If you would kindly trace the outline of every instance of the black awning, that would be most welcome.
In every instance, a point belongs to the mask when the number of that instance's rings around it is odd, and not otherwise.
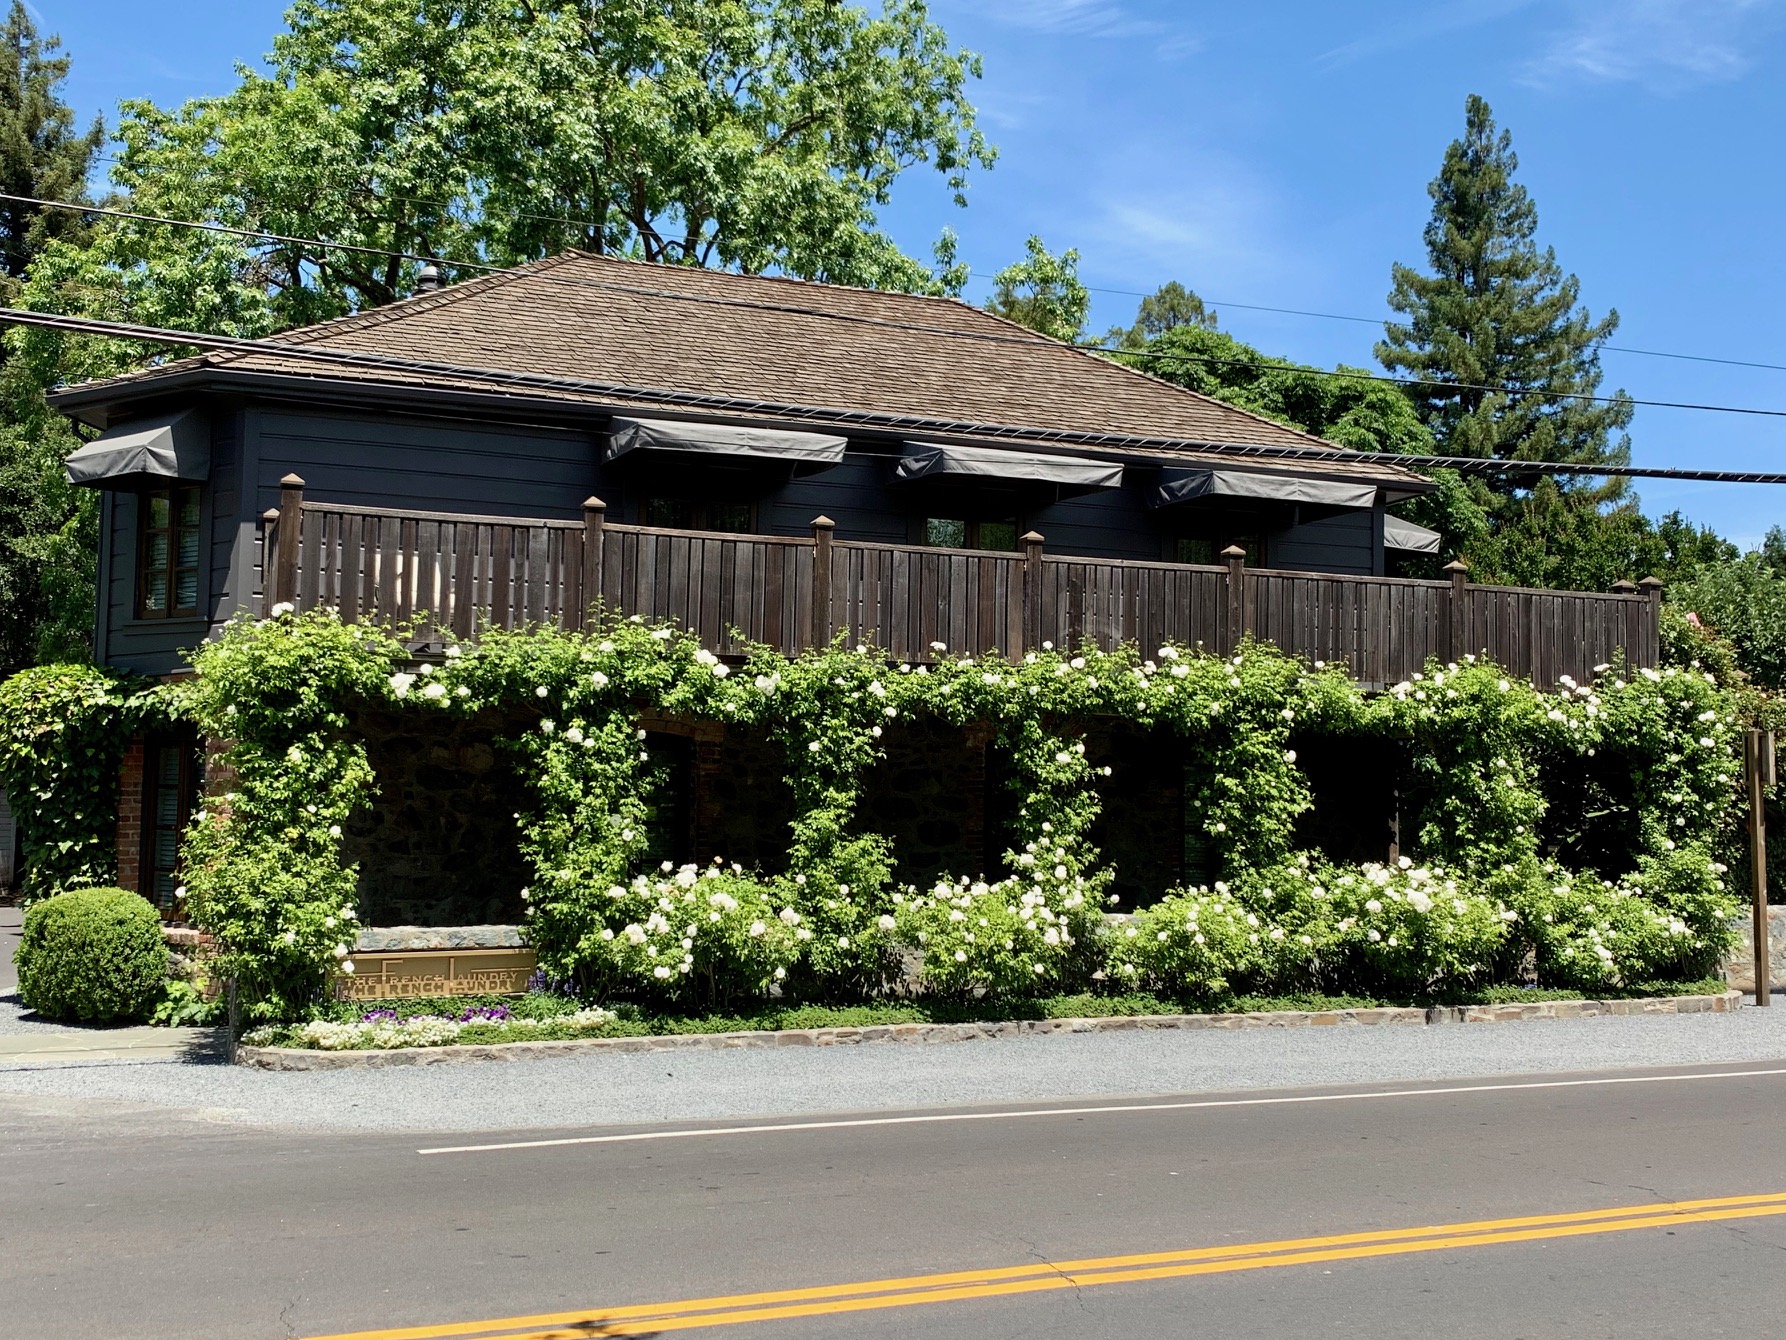
[[[190,409],[168,415],[122,423],[106,430],[99,438],[78,448],[65,459],[65,471],[70,484],[100,488],[128,488],[159,481],[202,482],[208,478],[210,463],[210,430],[207,418],[197,410]]]
[[[896,468],[897,480],[976,479],[1058,486],[1077,489],[1117,488],[1122,484],[1123,466],[1094,459],[1024,451],[1012,448],[914,442],[902,443],[902,456]]]
[[[710,455],[734,460],[776,462],[809,470],[829,468],[842,462],[848,439],[840,436],[729,424],[615,417],[611,422],[609,439],[602,458],[607,463],[634,453],[670,453]]]
[[[1441,537],[1439,533],[1406,520],[1386,515],[1384,525],[1384,544],[1386,549],[1415,553],[1436,554],[1440,552]]]
[[[1222,497],[1349,509],[1371,509],[1377,504],[1377,484],[1307,475],[1217,467],[1173,467],[1164,467],[1149,505],[1157,509],[1203,498]]]

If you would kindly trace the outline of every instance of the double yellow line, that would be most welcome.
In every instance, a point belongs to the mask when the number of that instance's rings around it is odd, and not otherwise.
[[[362,1331],[311,1340],[584,1340],[597,1336],[626,1336],[782,1319],[1004,1297],[1041,1292],[1523,1242],[1786,1214],[1786,1192],[1588,1210],[1572,1213],[1472,1221],[1398,1229],[891,1278],[850,1283],[438,1325]]]

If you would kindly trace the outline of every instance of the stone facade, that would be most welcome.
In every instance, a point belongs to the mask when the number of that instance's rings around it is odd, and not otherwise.
[[[883,740],[887,757],[864,777],[859,827],[893,838],[897,881],[926,887],[944,875],[977,877],[996,868],[997,852],[988,850],[988,834],[999,831],[988,824],[989,782],[985,731],[955,728],[932,720],[911,720],[890,729]]]
[[[1734,989],[1752,993],[1755,989],[1754,948],[1752,912],[1745,912],[1740,919],[1738,940],[1725,961],[1725,976]],[[1770,989],[1775,992],[1786,991],[1786,906],[1770,906],[1768,910],[1769,968]]]
[[[496,742],[524,727],[489,713],[467,720],[409,712],[361,712],[353,724],[365,742],[380,792],[372,804],[344,825],[342,860],[359,864],[359,916],[369,926],[441,926],[519,923],[523,907],[519,894],[531,875],[519,852],[516,816],[529,799],[514,758]]]

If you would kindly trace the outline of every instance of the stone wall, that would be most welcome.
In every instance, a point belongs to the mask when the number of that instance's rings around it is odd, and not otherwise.
[[[522,728],[492,713],[466,719],[412,712],[364,712],[353,723],[362,736],[380,789],[371,806],[344,825],[342,860],[359,864],[359,913],[368,926],[445,926],[489,923],[516,924],[522,916],[521,891],[531,874],[518,852],[516,815],[529,800],[512,756],[496,744],[498,736]]]
[[[916,719],[898,723],[884,738],[886,758],[866,774],[858,826],[888,836],[894,840],[896,881],[927,887],[943,875],[976,877],[996,869],[997,851],[989,851],[989,833],[999,836],[987,821],[989,784],[985,731],[956,729],[936,720]]]
[[[1095,768],[1112,767],[1112,776],[1098,780],[1102,811],[1090,837],[1114,872],[1111,891],[1118,896],[1117,911],[1128,911],[1156,903],[1168,889],[1185,882],[1200,883],[1211,878],[1202,849],[1193,841],[1187,848],[1185,795],[1186,745],[1171,732],[1148,732],[1119,722],[1090,729],[1085,738],[1088,759]]]
[[[1733,989],[1752,992],[1755,988],[1753,923],[1751,911],[1745,910],[1740,919],[1739,938],[1726,960],[1725,975]],[[1769,950],[1770,967],[1769,974],[1770,989],[1775,992],[1786,991],[1786,906],[1770,906],[1768,910]]]

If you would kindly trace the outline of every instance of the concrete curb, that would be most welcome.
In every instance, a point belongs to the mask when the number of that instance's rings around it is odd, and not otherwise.
[[[463,1061],[501,1061],[573,1057],[601,1051],[632,1053],[683,1050],[832,1046],[882,1042],[940,1043],[1074,1033],[1158,1030],[1194,1030],[1375,1025],[1422,1026],[1448,1024],[1503,1023],[1649,1014],[1731,1013],[1739,1007],[1744,993],[1729,990],[1723,994],[1605,1001],[1575,1000],[1449,1007],[1100,1017],[977,1023],[910,1023],[873,1026],[440,1046],[381,1050],[335,1051],[243,1046],[237,1049],[237,1064],[276,1071],[311,1071],[436,1064]]]

